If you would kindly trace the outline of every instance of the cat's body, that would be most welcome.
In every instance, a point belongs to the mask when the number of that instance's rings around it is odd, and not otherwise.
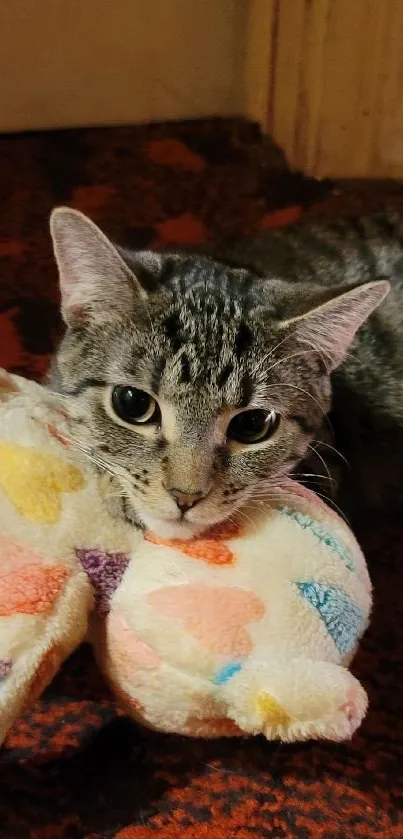
[[[323,458],[338,463],[331,445],[339,448],[351,467],[342,469],[341,497],[350,508],[357,502],[366,509],[397,500],[403,465],[398,462],[403,440],[403,278],[403,222],[392,213],[365,220],[293,228],[236,243],[215,257],[174,253],[166,254],[117,252],[88,220],[73,211],[59,210],[53,216],[53,236],[60,273],[65,317],[69,327],[56,357],[51,379],[52,387],[75,401],[78,416],[73,439],[100,467],[116,476],[119,494],[117,509],[127,517],[161,533],[186,538],[227,517],[250,496],[259,501],[289,471],[316,472]],[[324,441],[315,460],[310,447],[318,440]],[[391,291],[384,301],[387,285],[372,280],[391,279]],[[329,437],[329,411],[336,439]],[[309,454],[311,465],[298,466]]]

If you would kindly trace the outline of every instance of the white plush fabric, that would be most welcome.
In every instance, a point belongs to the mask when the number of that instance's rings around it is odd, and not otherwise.
[[[347,526],[314,495],[290,480],[260,511],[249,510],[234,524],[225,524],[190,542],[161,541],[110,517],[105,500],[109,484],[68,446],[69,416],[42,387],[0,371],[0,742],[23,707],[42,691],[64,659],[89,633],[101,668],[123,706],[146,725],[166,731],[205,737],[254,733],[287,741],[322,737],[340,741],[351,736],[363,718],[367,704],[366,692],[347,668],[368,622],[371,605],[371,586],[362,553]]]

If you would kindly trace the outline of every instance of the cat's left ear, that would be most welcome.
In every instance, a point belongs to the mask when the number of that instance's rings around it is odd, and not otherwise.
[[[145,310],[147,293],[114,246],[94,223],[79,211],[66,207],[60,207],[53,210],[50,220],[50,227],[54,250],[59,272],[62,301],[62,314],[67,324],[88,323],[106,323],[115,315],[120,315],[133,311],[138,318]]]
[[[345,358],[358,330],[371,314],[382,302],[390,290],[390,283],[386,280],[379,280],[356,287],[336,297],[329,300],[306,313],[282,322],[281,327],[291,331],[292,335],[301,343],[315,351],[323,360],[329,372],[336,368]]]

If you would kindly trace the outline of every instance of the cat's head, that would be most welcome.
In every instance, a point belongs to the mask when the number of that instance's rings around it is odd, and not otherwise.
[[[68,327],[55,361],[53,375],[56,389],[74,400],[76,420],[73,437],[101,468],[115,476],[127,515],[163,537],[190,538],[231,515],[247,501],[258,503],[273,483],[288,473],[306,453],[330,406],[330,372],[343,360],[358,328],[388,292],[387,282],[370,283],[335,297],[331,292],[289,284],[275,277],[264,280],[244,269],[230,268],[207,257],[117,250],[92,222],[76,211],[61,207],[52,213],[51,229],[60,276],[63,316]]]

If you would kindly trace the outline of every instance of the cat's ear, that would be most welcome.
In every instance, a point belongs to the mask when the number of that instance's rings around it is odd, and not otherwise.
[[[126,264],[117,250],[97,226],[81,212],[65,207],[60,207],[53,210],[50,220],[50,228],[55,256],[59,272],[62,301],[62,314],[67,324],[109,322],[112,316],[138,310],[138,315],[144,312],[147,293],[133,273]]]
[[[336,368],[345,358],[352,343],[356,333],[372,312],[377,308],[387,295],[390,289],[390,283],[386,280],[379,280],[356,287],[323,303],[317,307],[298,317],[283,322],[282,326],[288,329],[292,329],[292,333],[301,344],[305,344],[318,354],[323,360],[329,372]]]

